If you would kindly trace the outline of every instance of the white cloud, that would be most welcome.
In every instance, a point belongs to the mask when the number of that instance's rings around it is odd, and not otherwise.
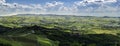
[[[94,2],[98,0],[96,0],[82,0],[88,2]]]
[[[118,6],[113,7],[111,4],[117,2],[117,0],[81,0],[83,1],[78,1],[74,2],[75,8],[76,6],[80,12],[81,11],[85,11],[89,12],[96,11],[103,12],[110,11],[108,12],[115,11],[119,11],[117,9],[119,8],[115,8]],[[79,7],[80,8],[78,8],[78,7]]]
[[[73,3],[76,5],[81,6],[86,6],[86,2],[85,4],[84,1],[78,1]]]
[[[110,2],[113,3],[118,1],[116,0],[105,0],[102,2],[107,3],[109,2],[110,4]]]
[[[50,2],[52,3],[48,2],[46,3],[45,8],[55,7],[56,6],[65,4],[62,2],[53,1],[55,2]]]
[[[67,7],[63,6],[59,8],[59,11],[67,11],[71,10]]]
[[[70,4],[70,6],[67,6],[66,3],[57,1],[50,2],[46,2],[44,5],[38,4],[31,4],[27,5],[15,3],[6,3],[6,1],[4,0],[0,0],[0,14],[3,14],[4,11],[4,14],[17,13],[60,13],[60,14],[64,13],[69,14],[67,13],[71,14],[85,12],[93,12],[91,11],[99,12],[114,11],[118,11],[118,8],[120,11],[120,8],[118,7],[112,7],[107,5],[106,3],[113,3],[118,1],[116,0],[87,0],[77,1]],[[97,4],[101,5],[97,7],[99,8],[95,8],[89,5],[95,5],[93,4]],[[80,8],[81,7],[83,8]]]
[[[0,0],[0,14],[3,14],[4,11],[4,14],[17,13],[21,13],[28,12],[26,13],[32,12],[36,13],[34,12],[38,13],[36,12],[42,12],[40,11],[45,12],[45,9],[39,4],[34,4],[26,5],[15,3],[6,3],[6,1],[4,0]]]
[[[3,3],[7,2],[4,0],[0,0],[0,4]]]
[[[91,2],[99,2],[108,3],[117,2],[117,0],[84,0],[82,1]]]
[[[91,4],[105,4],[114,3],[118,1],[116,0],[83,0],[81,1],[77,1],[73,3],[76,5],[81,6],[85,6]]]
[[[101,12],[117,12],[118,8],[116,7],[106,6],[102,6],[100,7],[94,11]]]

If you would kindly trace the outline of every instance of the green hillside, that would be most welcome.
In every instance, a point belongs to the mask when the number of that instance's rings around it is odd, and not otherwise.
[[[33,15],[27,16],[29,15],[17,16],[18,15],[14,16],[10,16],[0,17],[0,46],[120,46],[120,18],[118,17],[102,17],[86,16],[55,16],[43,15],[45,16],[39,15]]]

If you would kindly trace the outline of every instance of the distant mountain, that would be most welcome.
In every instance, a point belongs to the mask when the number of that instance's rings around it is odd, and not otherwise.
[[[55,14],[18,14],[15,16],[36,16],[47,15],[57,15]]]
[[[68,17],[68,16],[81,17],[99,17],[110,18],[112,17],[117,18],[115,17],[119,18],[120,18],[119,16],[87,16],[75,15],[64,15],[52,14],[17,14],[15,15],[11,15],[14,16],[64,16]]]

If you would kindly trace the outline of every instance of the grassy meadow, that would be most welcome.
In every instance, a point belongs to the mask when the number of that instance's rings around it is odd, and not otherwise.
[[[35,15],[19,14],[21,15],[7,16],[0,16],[0,46],[120,46],[120,17],[110,17],[106,16],[102,17],[88,16],[75,16],[59,15]]]

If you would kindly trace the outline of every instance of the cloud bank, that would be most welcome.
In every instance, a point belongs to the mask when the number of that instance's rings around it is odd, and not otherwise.
[[[89,0],[75,1],[69,4],[65,3],[67,2],[57,1],[46,2],[43,4],[31,4],[33,3],[29,4],[20,4],[16,2],[14,3],[7,3],[7,1],[5,0],[0,0],[0,15],[16,14],[20,14],[24,13],[25,14],[29,13],[34,14],[38,13],[39,14],[65,14],[70,15],[68,14],[75,15],[114,15],[118,16],[120,11],[119,5],[120,7],[120,5],[118,0]],[[88,13],[90,14],[85,14]]]

